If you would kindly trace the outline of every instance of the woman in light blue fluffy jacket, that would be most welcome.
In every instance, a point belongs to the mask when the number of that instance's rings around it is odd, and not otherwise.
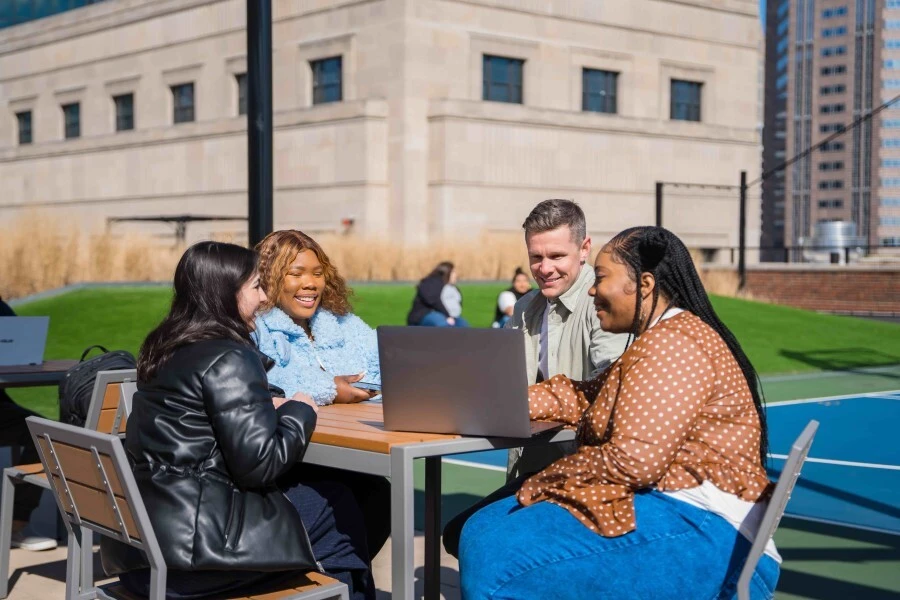
[[[287,398],[299,391],[309,395],[319,405],[363,401],[376,394],[350,385],[358,381],[380,384],[380,372],[375,331],[350,312],[349,293],[346,284],[321,248],[312,238],[296,230],[285,230],[271,233],[257,247],[260,257],[260,278],[269,300],[269,307],[257,317],[255,335],[259,350],[274,360],[275,365],[268,373],[269,381],[284,390]]]

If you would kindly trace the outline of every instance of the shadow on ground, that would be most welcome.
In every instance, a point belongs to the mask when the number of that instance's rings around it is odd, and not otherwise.
[[[853,582],[831,577],[826,568],[817,573],[795,570],[799,563],[819,562],[850,563],[900,563],[900,536],[807,521],[785,517],[779,530],[791,530],[851,540],[870,545],[864,548],[824,547],[779,548],[784,562],[777,588],[778,592],[820,600],[843,600],[852,599],[883,600],[900,598],[900,589],[887,590],[860,582]]]
[[[900,357],[871,348],[844,348],[840,349],[826,349],[803,352],[783,349],[779,351],[780,356],[803,363],[822,371],[844,371],[852,373],[867,367],[896,364],[900,363]],[[892,379],[900,379],[900,374],[894,373],[883,373],[879,375]],[[867,370],[865,374],[871,374]]]

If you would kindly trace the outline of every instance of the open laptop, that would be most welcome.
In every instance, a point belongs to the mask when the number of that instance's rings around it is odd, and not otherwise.
[[[524,335],[517,330],[381,326],[377,329],[382,385],[385,430],[457,434],[491,437],[511,437],[526,438],[544,431],[562,428],[560,424],[530,421],[525,360]]]
[[[16,366],[43,363],[43,359],[49,325],[49,316],[25,317],[17,317],[0,317],[0,366]]]

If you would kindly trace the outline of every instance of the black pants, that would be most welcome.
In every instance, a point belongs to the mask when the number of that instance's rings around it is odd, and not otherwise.
[[[531,473],[511,481],[459,514],[448,522],[443,531],[442,539],[445,550],[454,557],[458,558],[459,544],[462,530],[467,520],[479,510],[490,504],[516,494]]]
[[[0,446],[22,447],[23,450],[16,464],[29,464],[41,462],[36,450],[26,424],[25,419],[30,416],[39,416],[33,412],[17,404],[8,396],[4,390],[0,389]],[[15,497],[13,519],[19,521],[28,521],[32,512],[37,506],[40,500],[42,489],[36,485],[26,484],[17,487]]]
[[[371,571],[371,559],[385,543],[390,532],[390,486],[385,478],[301,464],[278,482],[286,495],[299,513],[306,529],[316,558],[327,574],[349,586],[351,600],[375,600],[375,586]],[[262,593],[287,583],[298,574],[290,572],[220,571],[199,571],[195,572],[170,570],[167,577],[167,597],[171,600],[187,600],[225,592]],[[133,593],[145,596],[149,593],[149,569],[120,574],[120,581]]]

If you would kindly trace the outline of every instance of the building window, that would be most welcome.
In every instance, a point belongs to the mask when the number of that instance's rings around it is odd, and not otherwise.
[[[896,89],[900,88],[900,79],[894,79],[885,79],[883,82],[883,87],[889,89]]]
[[[900,128],[900,119],[887,119],[882,122],[882,126],[885,128]]]
[[[882,245],[889,247],[900,247],[900,237],[893,236],[895,237],[890,237],[882,238]]]
[[[884,28],[889,30],[894,29],[900,29],[900,20],[894,19],[887,19],[884,23]]]
[[[831,162],[827,162],[819,163],[818,167],[820,171],[829,171],[842,170],[844,167],[844,163],[841,161],[835,161]]]
[[[818,207],[822,209],[837,208],[843,208],[843,199],[827,199],[825,200],[818,200]]]
[[[882,147],[887,148],[900,148],[900,139],[896,138],[888,138],[882,140]]]
[[[900,0],[887,0],[886,4],[886,8],[890,9],[895,8],[900,8]]]
[[[900,226],[900,216],[885,216],[880,218],[880,225],[885,226]]]
[[[900,168],[900,158],[883,158],[881,164],[882,168]]]
[[[246,73],[236,74],[235,76],[238,92],[238,115],[243,115],[247,114],[247,77]]]
[[[842,84],[836,84],[829,86],[822,86],[820,89],[820,94],[825,95],[844,93],[846,90],[846,86]]]
[[[124,94],[113,97],[115,107],[116,121],[116,131],[125,131],[134,129],[134,117],[133,94]]]
[[[332,102],[338,102],[342,100],[342,56],[310,61],[313,78],[312,100],[314,105]]]
[[[26,145],[32,143],[32,112],[30,111],[17,112],[15,116],[16,116],[18,128],[18,141],[19,145]]]
[[[64,117],[64,135],[66,139],[72,139],[80,137],[80,104],[76,102],[64,105],[61,106]]]
[[[847,15],[848,10],[848,6],[841,6],[839,7],[827,8],[822,11],[822,18],[826,19],[843,16]]]
[[[191,122],[195,120],[195,108],[194,87],[193,83],[178,84],[170,87],[173,95],[173,123],[178,123]]]
[[[826,143],[821,146],[821,151],[826,152],[831,152],[840,151],[844,150],[845,146],[843,142],[836,141],[834,142]]]
[[[583,73],[583,111],[617,114],[617,81],[618,73],[615,72],[584,68]]]
[[[843,113],[846,108],[845,104],[841,103],[834,104],[830,104],[820,105],[819,109],[821,114],[832,114]]]
[[[822,37],[826,38],[837,37],[842,36],[847,34],[847,30],[846,26],[840,26],[836,27],[826,28],[822,30]]]
[[[828,189],[843,189],[845,183],[841,180],[823,180],[818,183],[818,188],[823,190]]]
[[[890,49],[900,49],[900,39],[888,39],[890,40],[885,40],[885,48]]]
[[[670,118],[674,120],[695,121],[699,122],[701,119],[701,97],[702,83],[687,81],[671,79]]]
[[[900,197],[895,197],[891,198],[881,198],[881,206],[886,207],[900,207]]]
[[[843,131],[846,127],[840,123],[832,123],[830,124],[823,124],[819,126],[820,133],[830,133]]]
[[[900,187],[900,178],[895,177],[893,178],[881,178],[881,187]]]
[[[846,65],[834,65],[830,66],[825,66],[820,69],[820,74],[824,76],[844,74],[847,69]]]
[[[523,76],[524,60],[497,56],[483,55],[483,100],[497,102],[516,103],[523,104]]]
[[[847,50],[845,46],[831,46],[822,48],[821,52],[821,56],[823,57],[842,56],[846,55]]]

